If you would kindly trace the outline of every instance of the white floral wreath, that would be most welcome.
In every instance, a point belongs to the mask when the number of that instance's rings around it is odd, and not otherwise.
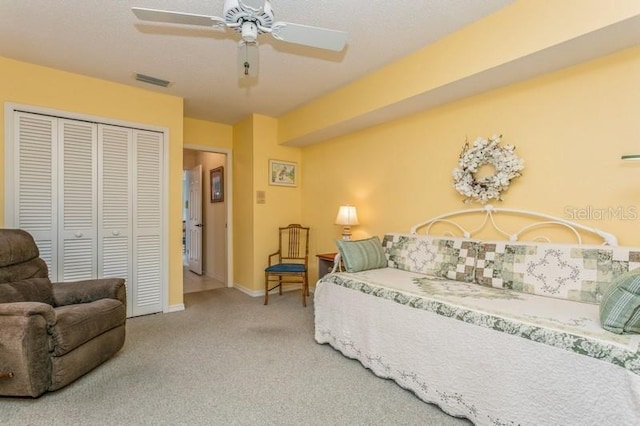
[[[471,147],[466,142],[459,157],[458,167],[453,170],[454,188],[465,197],[464,203],[478,202],[485,205],[490,199],[501,200],[501,192],[507,190],[512,179],[521,176],[521,171],[524,167],[524,161],[514,154],[515,147],[511,145],[499,146],[502,135],[494,135],[488,139],[478,137]],[[492,165],[495,170],[494,174],[476,179],[475,175],[482,165]]]

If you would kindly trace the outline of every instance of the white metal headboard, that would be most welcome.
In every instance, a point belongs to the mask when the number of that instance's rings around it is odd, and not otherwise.
[[[470,238],[486,226],[488,220],[495,229],[511,241],[517,241],[521,234],[534,228],[549,225],[555,225],[567,228],[576,236],[578,243],[582,244],[582,239],[578,230],[594,234],[602,238],[604,244],[612,246],[617,246],[618,244],[616,236],[612,234],[598,229],[585,226],[575,222],[541,213],[526,210],[502,208],[497,208],[490,205],[486,205],[481,208],[454,211],[440,215],[421,223],[415,225],[411,228],[410,233],[417,234],[417,230],[426,226],[426,233],[428,234],[432,226],[437,223],[446,223],[458,229],[465,238]],[[506,232],[497,225],[494,219],[494,213],[506,213],[532,217],[544,220],[525,226],[514,233]],[[470,231],[466,229],[457,223],[447,219],[454,216],[465,215],[471,213],[485,213],[484,219],[480,226]]]

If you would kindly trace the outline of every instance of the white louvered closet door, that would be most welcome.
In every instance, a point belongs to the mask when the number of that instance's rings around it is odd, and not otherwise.
[[[98,276],[106,278],[124,278],[127,289],[127,294],[132,295],[131,259],[132,251],[132,192],[131,188],[133,147],[132,129],[114,126],[98,125],[98,149],[99,155],[98,178]],[[130,317],[133,313],[132,308],[134,299],[130,295],[127,300],[127,312]]]
[[[50,277],[57,277],[57,262],[52,257],[57,245],[57,219],[56,212],[53,206],[57,196],[57,156],[55,148],[57,144],[57,119],[33,114],[17,112],[14,119],[15,160],[14,189],[15,193],[13,207],[14,223],[10,226],[23,229],[31,233],[39,248],[41,258],[48,264]]]
[[[163,260],[163,146],[163,133],[15,111],[14,116],[14,130],[11,154],[5,159],[15,184],[6,193],[6,226],[25,229],[34,236],[42,258],[48,263],[51,281],[71,281],[107,277],[123,277],[127,282],[128,316],[134,316],[163,311],[165,281]]]
[[[59,158],[58,203],[58,281],[74,281],[97,278],[97,133],[95,124],[78,121],[60,119],[58,128],[60,145],[58,151]]]
[[[133,315],[140,315],[162,311],[162,195],[163,147],[162,133],[134,130],[133,134],[135,151],[134,160],[134,174],[133,251],[136,262],[133,268],[134,296]]]

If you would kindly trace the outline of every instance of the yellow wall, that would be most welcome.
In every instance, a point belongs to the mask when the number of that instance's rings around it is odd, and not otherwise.
[[[566,217],[568,208],[635,208],[640,201],[640,191],[636,187],[640,164],[621,164],[620,154],[638,152],[636,120],[640,88],[637,79],[640,53],[635,49],[450,104],[301,149],[285,147],[282,143],[339,125],[417,95],[421,95],[472,76],[640,14],[640,1],[618,0],[603,8],[601,0],[519,0],[498,12],[371,74],[276,119],[255,114],[232,126],[183,117],[182,99],[162,94],[0,58],[0,100],[165,127],[170,129],[170,305],[182,304],[181,243],[181,179],[183,143],[233,149],[234,281],[244,289],[257,293],[262,287],[266,255],[276,249],[276,227],[295,221],[312,227],[311,254],[335,250],[333,240],[340,237],[340,227],[333,224],[339,204],[356,204],[362,225],[354,228],[354,237],[408,230],[413,223],[442,212],[466,207],[452,187],[451,173],[464,140],[502,132],[505,143],[516,144],[518,153],[527,161],[524,176],[514,182],[502,205],[537,210]],[[292,160],[300,165],[301,180],[297,188],[268,186],[268,159]],[[637,221],[614,220],[585,222],[621,234],[621,243],[640,245],[640,237],[633,233]],[[256,191],[266,191],[266,205],[256,204]],[[0,114],[0,138],[4,136],[4,116]],[[0,168],[5,163],[0,145]]]
[[[233,275],[235,284],[248,289],[254,288],[253,278],[254,274],[254,228],[253,170],[254,165],[253,142],[253,117],[251,116],[234,125],[233,130],[234,163],[233,168],[233,199],[234,239],[233,244],[234,256]]]
[[[269,159],[275,159],[298,163],[298,171],[305,167],[301,162],[301,149],[277,145],[277,120],[273,118],[254,114],[254,193],[253,202],[256,203],[255,191],[265,191],[266,199],[265,204],[255,204],[254,229],[254,248],[256,267],[254,275],[255,289],[264,289],[264,269],[267,265],[268,255],[278,250],[278,228],[288,224],[301,222],[301,193],[305,183],[299,181],[297,187],[289,187],[269,185]]]
[[[407,232],[413,224],[448,211],[469,208],[453,188],[451,174],[465,139],[503,133],[505,143],[515,144],[517,153],[526,161],[523,176],[513,181],[502,202],[493,202],[497,206],[535,210],[568,219],[576,212],[571,208],[590,210],[593,220],[574,217],[578,222],[618,234],[621,245],[640,245],[640,164],[620,162],[621,154],[640,153],[640,121],[638,117],[640,100],[640,46],[616,54],[494,91],[466,99],[303,149],[303,218],[316,230],[318,251],[334,251],[334,240],[340,237],[340,227],[332,224],[339,204],[356,204],[361,225],[354,228],[354,238],[393,232]],[[627,220],[593,212],[610,208],[627,212]]]
[[[264,289],[264,269],[267,265],[268,254],[278,250],[277,228],[292,223],[301,223],[301,183],[296,187],[273,186],[268,183],[268,169],[269,159],[274,159],[295,162],[301,167],[301,149],[281,146],[277,142],[277,119],[255,114],[234,126],[234,264],[234,282],[255,295]],[[256,204],[256,191],[264,191],[266,196],[266,204]]]
[[[605,4],[600,0],[520,0],[420,50],[319,98],[282,116],[279,120],[279,142],[285,143],[351,120],[418,95],[426,94],[480,73],[508,63],[636,16],[640,13],[640,3],[636,0],[619,0]]]
[[[181,98],[156,93],[127,86],[0,57],[0,105],[8,102],[55,109],[64,111],[169,128],[169,230],[169,305],[178,305],[182,303],[181,214],[182,189],[181,185],[183,132],[183,102]],[[0,179],[4,180],[4,112],[0,116]],[[0,205],[4,205],[4,181],[0,186]],[[0,214],[0,224],[4,226],[4,210]]]
[[[233,127],[230,125],[222,124],[209,121],[185,117],[184,120],[184,145],[194,145],[205,146],[215,148],[223,148],[230,149],[233,145]]]

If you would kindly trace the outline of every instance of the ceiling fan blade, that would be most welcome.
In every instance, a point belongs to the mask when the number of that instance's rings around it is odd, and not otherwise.
[[[274,38],[287,42],[336,51],[341,51],[345,46],[348,34],[342,31],[326,29],[322,28],[285,22],[276,22],[272,25],[271,32]]]
[[[239,0],[239,3],[241,7],[251,10],[255,12],[259,12],[263,10],[265,4],[265,0]]]
[[[239,78],[254,78],[258,76],[258,67],[259,61],[258,50],[258,46],[257,42],[250,42],[240,41],[238,45],[238,68]]]
[[[159,10],[133,7],[132,11],[140,20],[159,22],[179,24],[221,27],[226,26],[224,19],[214,16],[201,15],[177,12]]]

